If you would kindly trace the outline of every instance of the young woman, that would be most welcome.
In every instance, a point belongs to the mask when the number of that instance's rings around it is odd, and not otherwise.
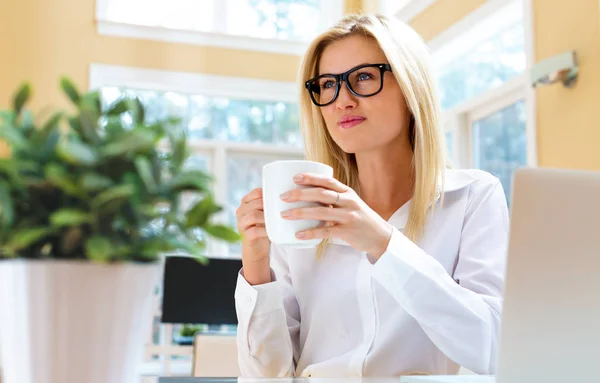
[[[440,123],[439,104],[426,46],[418,35],[406,25],[379,15],[348,16],[312,42],[301,64],[301,119],[307,158],[334,167],[334,179],[305,174],[296,176],[296,183],[310,188],[297,189],[280,196],[285,201],[317,201],[324,207],[289,210],[281,214],[287,219],[319,219],[329,223],[324,227],[297,233],[300,239],[324,238],[318,249],[289,249],[270,244],[265,231],[261,188],[245,195],[237,212],[238,228],[243,235],[243,264],[235,294],[238,317],[238,354],[243,377],[305,376],[322,377],[366,376],[397,376],[405,374],[455,374],[461,366],[479,373],[495,373],[508,233],[508,209],[499,179],[479,170],[451,170],[446,167],[444,137]]]

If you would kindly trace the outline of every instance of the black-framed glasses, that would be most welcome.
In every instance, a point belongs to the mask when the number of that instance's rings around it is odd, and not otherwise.
[[[316,77],[305,82],[305,86],[309,93],[314,104],[321,107],[326,106],[334,102],[338,97],[340,90],[341,82],[344,82],[351,93],[359,97],[370,97],[379,93],[383,88],[383,80],[385,71],[392,71],[390,64],[364,64],[353,68],[344,73],[338,74],[323,74]]]

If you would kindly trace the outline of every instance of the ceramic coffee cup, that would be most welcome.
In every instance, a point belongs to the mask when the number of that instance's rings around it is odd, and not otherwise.
[[[296,232],[317,227],[324,223],[320,220],[289,220],[281,217],[281,212],[286,210],[304,207],[319,206],[319,203],[311,202],[286,202],[280,199],[281,194],[296,188],[305,188],[306,186],[297,185],[292,179],[296,174],[310,173],[333,177],[333,169],[329,166],[318,162],[298,160],[273,161],[263,167],[263,203],[266,229],[269,240],[276,244],[290,247],[305,248],[317,246],[322,240],[318,239],[303,240],[296,238]]]

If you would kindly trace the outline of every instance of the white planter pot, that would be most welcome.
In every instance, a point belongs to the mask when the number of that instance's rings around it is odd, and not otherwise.
[[[152,319],[152,297],[162,263],[144,264],[127,263],[116,265],[99,265],[88,262],[66,261],[6,260],[0,262],[0,365],[3,375],[2,383],[133,383],[138,381],[137,372],[142,359],[144,346]]]

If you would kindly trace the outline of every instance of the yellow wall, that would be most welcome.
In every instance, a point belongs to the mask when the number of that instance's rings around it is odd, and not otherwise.
[[[600,12],[598,0],[578,0],[575,8],[572,2],[564,0],[553,0],[551,7],[546,0],[533,0],[534,15],[535,51],[536,60],[541,60],[561,52],[574,49],[579,53],[580,71],[578,82],[572,90],[559,85],[541,87],[536,92],[537,118],[538,161],[541,166],[595,170],[600,170]]]
[[[431,39],[436,36],[473,11],[486,2],[486,0],[438,0],[411,21],[410,24],[426,41]]]

